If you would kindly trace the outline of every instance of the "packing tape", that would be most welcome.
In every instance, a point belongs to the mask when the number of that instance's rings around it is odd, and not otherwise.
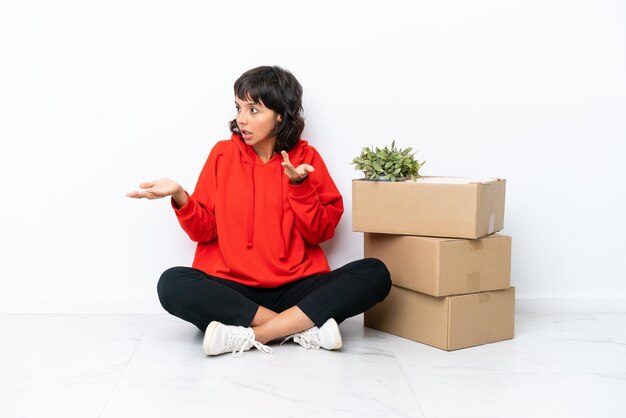
[[[468,241],[470,245],[471,251],[480,250],[483,248],[483,240],[481,239],[475,239],[473,240],[468,240]]]
[[[481,273],[479,272],[472,272],[467,275],[467,288],[469,292],[476,292],[480,291],[481,277]]]
[[[485,303],[489,303],[490,301],[490,293],[488,292],[483,292],[479,293],[479,304]]]
[[[494,232],[495,226],[495,213],[489,217],[488,228],[488,234],[492,234]]]

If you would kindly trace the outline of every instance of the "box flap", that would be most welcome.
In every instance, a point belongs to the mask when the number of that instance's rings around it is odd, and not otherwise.
[[[478,178],[456,177],[443,177],[425,176],[416,179],[415,183],[442,184],[478,184],[491,183],[499,181],[497,178]],[[414,182],[411,180],[407,180],[404,182]]]
[[[481,184],[494,183],[506,181],[505,179],[501,178],[490,178],[492,179],[488,179],[481,181],[474,181],[470,184]]]

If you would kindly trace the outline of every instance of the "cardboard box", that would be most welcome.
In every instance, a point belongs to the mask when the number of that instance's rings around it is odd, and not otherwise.
[[[474,239],[489,235],[502,229],[504,224],[505,179],[477,179],[446,177],[422,177],[415,181],[393,182],[358,179],[352,180],[352,229],[356,232],[369,232],[395,234],[463,238]]]
[[[504,235],[494,234],[481,239],[474,240],[371,233],[364,233],[364,256],[381,259],[390,271],[393,284],[433,296],[441,296],[471,293],[510,288],[511,255],[511,237]]]
[[[435,297],[393,285],[387,298],[364,313],[364,325],[379,330],[449,351],[513,338],[514,328],[515,288],[453,296]]]

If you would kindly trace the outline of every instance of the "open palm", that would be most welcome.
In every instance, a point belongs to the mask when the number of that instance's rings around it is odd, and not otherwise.
[[[284,161],[280,164],[285,168],[284,172],[292,181],[297,182],[304,180],[308,175],[309,173],[314,171],[314,167],[308,164],[302,164],[295,168],[291,163],[288,155],[286,151],[281,151],[281,156],[282,154]]]
[[[172,180],[167,178],[142,183],[138,186],[144,190],[134,191],[126,194],[127,197],[138,198],[157,199],[172,195],[176,193],[180,187],[180,185]]]

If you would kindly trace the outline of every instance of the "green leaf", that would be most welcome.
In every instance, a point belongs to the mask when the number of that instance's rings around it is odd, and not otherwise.
[[[373,179],[380,177],[396,182],[396,177],[406,177],[410,176],[414,180],[419,177],[419,169],[423,166],[426,161],[421,162],[415,159],[415,153],[413,147],[409,147],[405,149],[397,149],[395,139],[393,139],[390,148],[387,144],[383,147],[375,147],[372,143],[371,147],[363,147],[360,155],[354,158],[350,164],[354,165],[356,170],[363,171],[368,178]]]

